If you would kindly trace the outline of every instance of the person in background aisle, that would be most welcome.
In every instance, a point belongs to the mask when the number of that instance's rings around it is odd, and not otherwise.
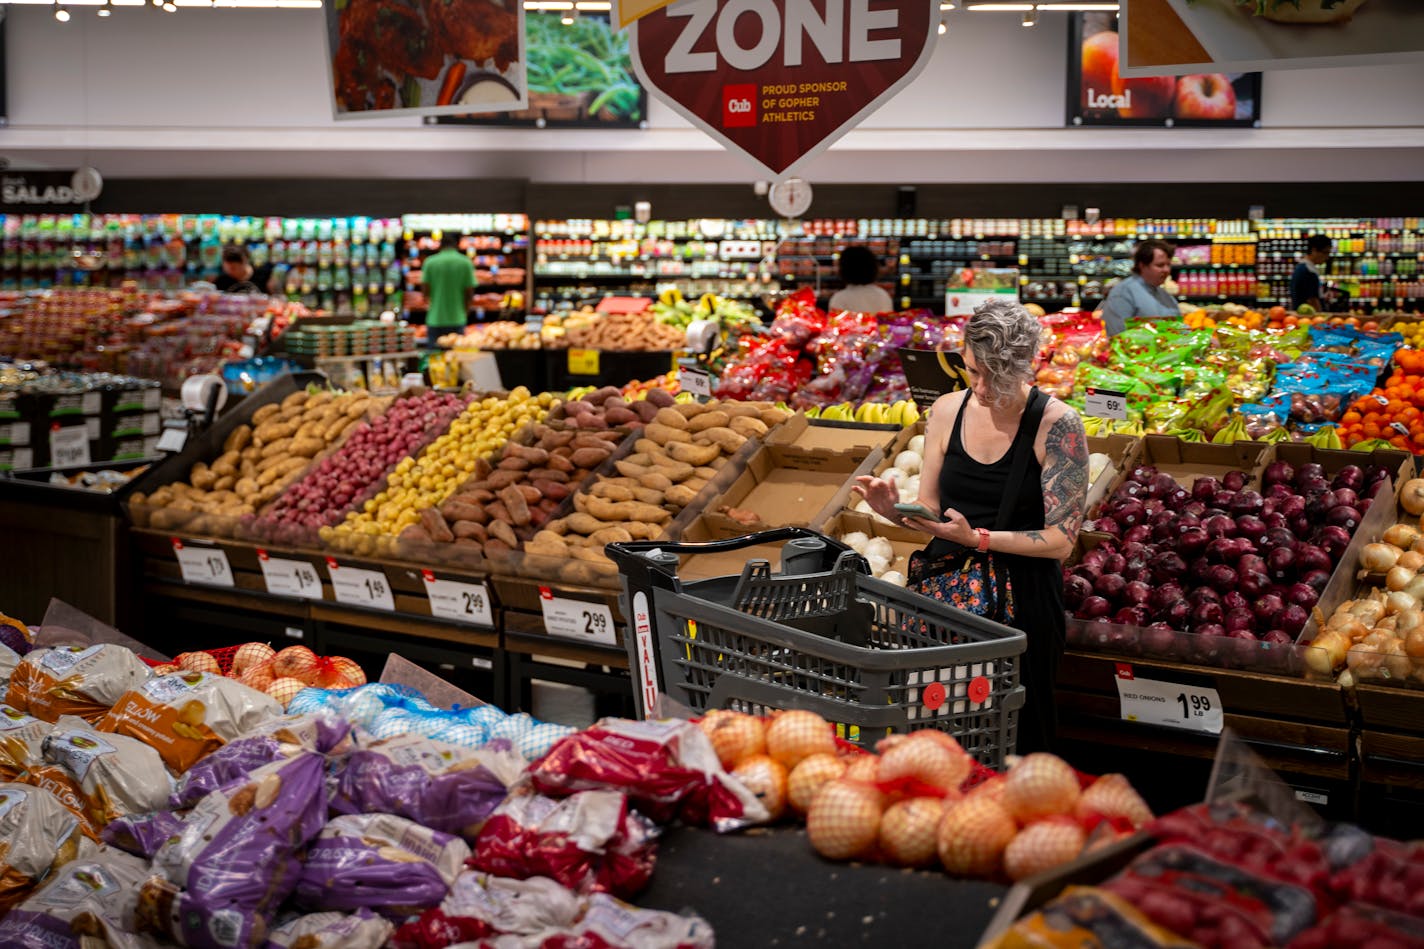
[[[897,512],[898,488],[886,480],[862,475],[855,489],[881,517],[932,536],[928,547],[910,564],[910,589],[1025,631],[1028,641],[1020,676],[1027,696],[1018,724],[1018,753],[1043,750],[1051,741],[1055,725],[1052,685],[1066,632],[1061,561],[1071,554],[1085,515],[1089,462],[1084,424],[1072,408],[1031,385],[1042,331],[1037,319],[1016,302],[992,301],[979,306],[965,326],[964,357],[971,389],[941,396],[932,408],[926,433],[918,503],[932,511],[943,511],[943,522]]]
[[[272,277],[272,268],[269,264],[254,268],[246,248],[238,245],[226,245],[223,250],[221,260],[221,271],[214,281],[215,288],[221,292],[267,294]]]
[[[1142,317],[1179,318],[1181,314],[1177,302],[1162,286],[1170,275],[1173,246],[1161,240],[1150,239],[1138,243],[1133,254],[1133,273],[1116,284],[1108,294],[1101,307],[1104,329],[1109,337],[1123,332],[1127,320]]]
[[[875,314],[894,311],[894,303],[889,293],[875,283],[879,273],[879,263],[875,255],[866,247],[859,245],[851,245],[841,249],[838,265],[839,273],[846,286],[830,297],[828,309],[832,311],[846,311]]]
[[[433,345],[435,338],[442,333],[463,331],[467,324],[475,285],[475,271],[472,262],[459,248],[459,232],[447,231],[442,234],[440,250],[424,261],[421,270],[421,278],[425,288],[427,299],[426,325],[428,329],[427,342]]]
[[[1297,310],[1305,304],[1317,310],[1322,310],[1321,280],[1319,268],[1328,261],[1333,249],[1333,242],[1328,236],[1316,234],[1307,239],[1307,252],[1297,264],[1290,281],[1290,305],[1292,310]]]

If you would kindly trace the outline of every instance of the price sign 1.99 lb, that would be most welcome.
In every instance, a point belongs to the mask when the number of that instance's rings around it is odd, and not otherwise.
[[[1127,393],[1091,387],[1086,389],[1084,401],[1084,411],[1087,416],[1121,421],[1127,419]]]
[[[1223,726],[1223,711],[1219,695],[1216,689],[1135,677],[1129,664],[1119,664],[1115,680],[1120,698],[1121,717],[1125,720],[1219,735]]]
[[[186,545],[181,539],[174,537],[172,543],[184,582],[214,586],[231,587],[235,585],[229,562],[225,552],[218,547]]]
[[[323,592],[320,577],[315,566],[308,562],[282,558],[271,558],[266,551],[259,548],[257,554],[268,592],[272,594],[322,600]]]
[[[560,637],[612,646],[617,646],[617,637],[611,612],[607,606],[579,600],[555,597],[548,587],[540,587],[540,598],[546,629],[549,634]]]
[[[394,601],[387,579],[382,572],[339,565],[335,558],[327,558],[328,571],[337,601],[347,605],[394,611]]]
[[[422,575],[433,616],[485,626],[494,626],[488,590],[484,584],[479,584],[437,579],[431,571],[425,570]]]
[[[51,467],[66,467],[87,465],[91,463],[89,435],[86,426],[72,426],[62,427],[55,424],[50,434]]]

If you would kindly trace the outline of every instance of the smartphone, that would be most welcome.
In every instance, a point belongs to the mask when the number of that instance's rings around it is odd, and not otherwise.
[[[893,508],[900,513],[934,522],[943,522],[944,518],[941,514],[932,511],[923,505],[914,503],[896,503]]]

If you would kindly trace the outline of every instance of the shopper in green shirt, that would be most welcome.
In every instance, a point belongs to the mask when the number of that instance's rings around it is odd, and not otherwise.
[[[459,233],[448,231],[442,234],[440,250],[425,260],[422,269],[422,281],[426,289],[428,311],[425,323],[430,330],[429,337],[433,342],[435,331],[462,331],[467,324],[469,310],[475,284],[475,273],[472,261],[458,249]]]

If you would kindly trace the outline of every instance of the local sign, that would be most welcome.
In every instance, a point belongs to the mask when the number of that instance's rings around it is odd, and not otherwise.
[[[920,73],[933,51],[939,0],[678,0],[637,17],[628,27],[632,60],[642,82],[685,118],[734,151],[741,152],[773,179],[783,179],[856,125]]]

